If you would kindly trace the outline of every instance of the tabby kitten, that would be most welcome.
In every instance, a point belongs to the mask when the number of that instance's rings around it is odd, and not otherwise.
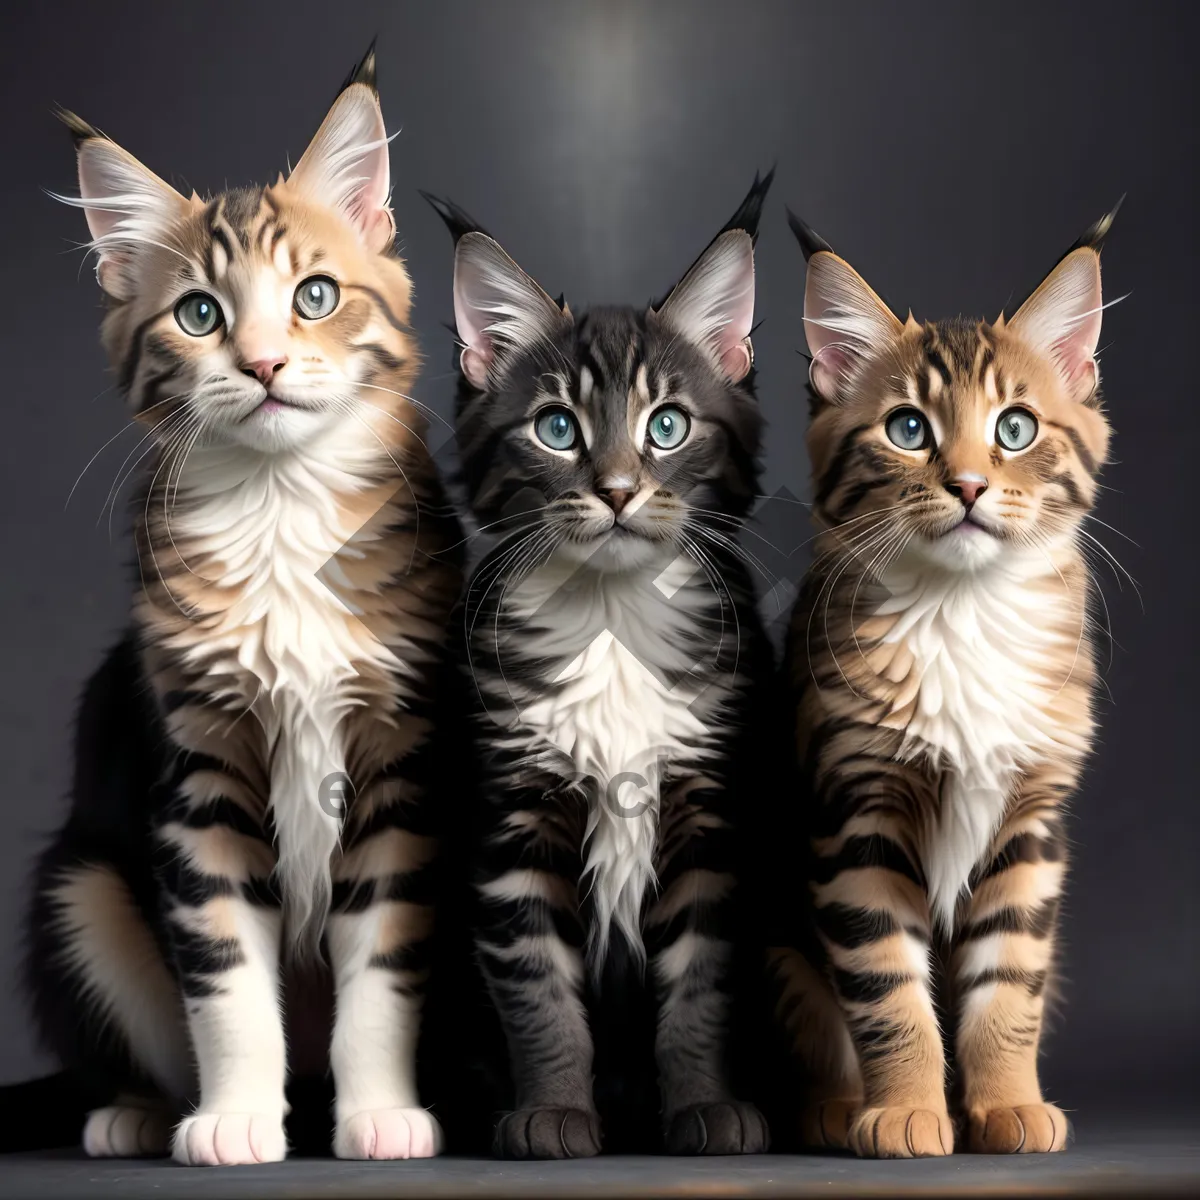
[[[280,970],[326,959],[336,994],[336,1020],[327,1049],[337,1090],[334,1152],[345,1158],[399,1158],[435,1154],[441,1135],[415,1094],[413,1061],[423,990],[422,948],[431,924],[428,870],[435,848],[429,778],[430,705],[460,571],[441,553],[458,541],[409,396],[419,360],[408,322],[412,285],[393,249],[388,153],[371,52],[351,76],[295,170],[271,186],[187,199],[78,117],[65,117],[76,139],[81,196],[107,301],[103,341],[150,448],[150,465],[134,511],[138,567],[132,631],[90,685],[80,714],[74,802],[66,824],[40,861],[29,928],[31,988],[47,1040],[68,1063],[101,1077],[116,1099],[87,1119],[83,1145],[92,1156],[165,1152],[190,1165],[282,1160],[288,1058],[304,1053],[294,1025],[286,1047]],[[311,999],[312,976],[288,995],[289,1011]]]
[[[456,425],[470,505],[482,528],[504,535],[471,578],[464,606],[466,656],[480,769],[475,852],[477,956],[506,1037],[516,1104],[495,1129],[494,1153],[518,1159],[596,1155],[604,1138],[609,1149],[662,1146],[675,1153],[745,1153],[766,1149],[766,1126],[756,1109],[735,1099],[727,1081],[725,1053],[743,742],[756,723],[757,681],[770,676],[770,654],[735,534],[755,495],[761,420],[751,387],[755,236],[769,177],[757,181],[741,207],[663,303],[648,307],[595,308],[577,317],[547,294],[460,209],[435,201],[456,239],[454,299],[462,375]]]
[[[793,218],[808,261],[805,318],[811,361],[812,416],[808,442],[814,474],[817,556],[794,612],[788,654],[799,759],[809,783],[810,890],[817,933],[809,954],[776,951],[786,1029],[818,1085],[804,1123],[806,1140],[883,1158],[949,1154],[956,1139],[947,1101],[945,1037],[955,1071],[953,1094],[971,1151],[994,1153],[1062,1150],[1069,1130],[1062,1111],[1041,1098],[1037,1057],[1067,855],[1062,812],[1091,747],[1095,674],[1082,525],[1096,498],[1110,431],[1100,403],[1095,355],[1101,324],[1099,249],[1112,215],[1092,226],[1009,321],[900,322],[848,264]]]

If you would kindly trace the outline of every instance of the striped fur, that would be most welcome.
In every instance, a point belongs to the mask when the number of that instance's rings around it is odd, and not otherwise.
[[[108,299],[103,338],[135,417],[145,426],[148,464],[134,511],[139,576],[131,635],[107,670],[114,680],[82,714],[74,814],[39,866],[30,969],[39,1011],[74,1020],[88,1037],[46,1021],[58,1050],[86,1066],[101,1061],[134,1097],[123,1109],[195,1106],[173,1132],[173,1155],[186,1163],[256,1162],[284,1157],[285,1009],[302,998],[281,994],[284,972],[331,973],[338,1006],[328,1055],[337,1088],[335,1152],[344,1157],[406,1157],[435,1153],[440,1132],[415,1095],[414,1059],[432,914],[430,872],[437,848],[429,766],[434,694],[460,575],[451,550],[460,539],[421,437],[422,419],[409,397],[419,359],[408,321],[412,285],[392,246],[386,142],[369,53],[288,180],[205,199],[180,197],[118,147],[75,118],[82,195]],[[141,794],[118,796],[113,774],[123,760],[90,740],[105,703],[129,705],[144,691],[148,701],[128,717],[149,726],[131,751],[148,758]],[[166,1125],[106,1111],[89,1122],[84,1145],[95,1155],[154,1150]],[[314,279],[332,308],[304,307]],[[224,317],[210,329],[196,325],[215,303]]]
[[[467,589],[463,620],[481,774],[475,866],[478,958],[506,1034],[517,1105],[495,1131],[495,1152],[508,1157],[579,1157],[605,1144],[693,1153],[753,1152],[765,1148],[765,1126],[756,1110],[735,1100],[727,1081],[725,1056],[737,829],[739,749],[753,723],[758,681],[770,675],[769,653],[735,535],[755,493],[760,417],[748,384],[753,292],[753,239],[767,182],[757,182],[743,207],[664,303],[650,309],[594,309],[578,317],[550,298],[458,210],[438,202],[456,237],[456,317],[463,350],[458,432],[471,508],[483,529],[501,534]],[[656,448],[648,426],[669,407],[689,423],[687,437],[671,449]],[[574,445],[556,449],[539,438],[539,420],[548,410],[567,414],[577,432]],[[657,1071],[658,1095],[643,1103],[643,1044]],[[650,1009],[645,1039],[635,1015]]]
[[[805,315],[812,357],[813,412],[808,441],[814,474],[816,558],[794,612],[787,654],[798,756],[808,787],[809,886],[816,934],[804,953],[794,947],[774,951],[782,1019],[815,1086],[801,1126],[806,1140],[885,1157],[949,1154],[956,1140],[948,1097],[965,1122],[966,1148],[991,1152],[1063,1149],[1068,1125],[1061,1111],[1041,1098],[1037,1058],[1066,862],[1064,807],[1077,782],[1092,741],[1093,641],[1083,523],[1097,496],[1096,474],[1106,455],[1109,428],[1100,407],[1095,356],[1100,307],[1098,248],[1107,220],[1070,252],[1010,321],[900,322],[842,259],[811,239]],[[1024,446],[1025,416],[1037,419],[1033,440]]]

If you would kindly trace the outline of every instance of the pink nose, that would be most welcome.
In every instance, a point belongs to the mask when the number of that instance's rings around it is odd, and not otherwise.
[[[240,363],[240,368],[243,374],[256,378],[265,386],[270,384],[274,377],[287,363],[287,356],[281,353],[270,353],[261,357],[251,360],[247,358]]]
[[[987,489],[988,483],[986,479],[977,475],[965,475],[945,484],[947,491],[961,499],[968,510],[976,503],[978,499]]]

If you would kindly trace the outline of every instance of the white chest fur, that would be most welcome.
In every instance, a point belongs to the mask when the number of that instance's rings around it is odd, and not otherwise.
[[[548,746],[569,758],[578,776],[593,780],[586,843],[585,876],[589,879],[596,920],[589,942],[589,958],[600,962],[614,923],[637,953],[642,947],[639,924],[642,900],[654,881],[654,850],[659,811],[659,788],[667,764],[703,759],[707,728],[703,713],[694,712],[696,689],[679,678],[695,665],[694,630],[699,610],[712,600],[688,559],[670,565],[637,572],[605,573],[554,560],[521,584],[512,599],[528,635],[521,653],[547,657],[557,664],[549,687],[522,705],[519,723],[530,752]]]
[[[1014,553],[975,572],[949,572],[909,559],[890,570],[885,582],[892,594],[878,612],[896,617],[886,642],[904,642],[913,657],[920,683],[901,754],[908,759],[927,758],[940,770],[941,796],[922,835],[922,857],[935,921],[947,931],[952,927],[956,905],[974,866],[985,856],[1008,805],[1015,774],[1069,737],[1057,725],[1052,701],[1063,680],[1055,665],[1070,658],[1073,645],[1063,633],[1063,622],[1046,618],[1058,595],[1045,577],[1054,570],[1047,557]]]
[[[328,584],[330,561],[357,532],[345,526],[336,497],[355,488],[356,451],[330,438],[318,457],[297,453],[273,458],[238,449],[213,448],[193,453],[180,488],[180,516],[171,521],[175,539],[196,546],[209,562],[220,564],[215,583],[226,598],[217,626],[191,649],[213,677],[231,679],[261,723],[270,748],[272,808],[277,832],[277,851],[289,933],[293,941],[310,941],[320,934],[330,895],[330,859],[339,842],[340,824],[320,804],[321,781],[346,767],[340,722],[354,701],[356,663],[388,653],[353,616],[352,599]]]

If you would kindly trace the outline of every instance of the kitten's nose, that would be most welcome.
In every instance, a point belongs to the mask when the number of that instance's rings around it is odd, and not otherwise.
[[[243,360],[240,364],[240,368],[243,374],[256,378],[265,386],[269,385],[274,377],[288,362],[287,356],[277,352],[267,354],[251,360]]]
[[[627,489],[597,487],[596,493],[607,505],[613,509],[615,515],[619,515],[629,502],[634,493]]]
[[[945,484],[946,490],[961,500],[968,511],[972,508],[982,494],[987,490],[988,482],[983,476],[975,474],[963,474]]]

